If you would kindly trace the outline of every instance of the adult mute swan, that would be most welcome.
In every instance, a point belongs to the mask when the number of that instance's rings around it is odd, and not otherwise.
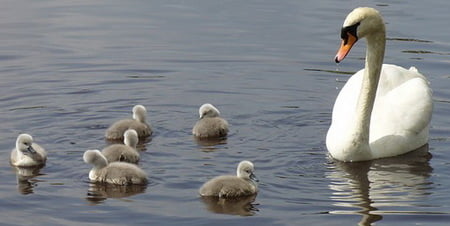
[[[28,134],[20,134],[16,140],[16,147],[11,151],[10,160],[11,164],[15,166],[24,167],[41,166],[46,163],[47,156],[47,152],[38,144],[33,142],[32,136]]]
[[[416,149],[428,143],[429,125],[431,118],[433,105],[432,100],[432,93],[426,78],[413,67],[408,70],[398,66],[386,64],[382,64],[384,56],[386,35],[384,23],[382,18],[378,11],[372,8],[356,8],[345,19],[341,33],[342,43],[334,61],[338,63],[344,59],[358,39],[366,38],[367,44],[365,67],[351,77],[339,93],[333,108],[332,122],[327,134],[326,145],[332,158],[342,161],[361,161],[396,156]]]

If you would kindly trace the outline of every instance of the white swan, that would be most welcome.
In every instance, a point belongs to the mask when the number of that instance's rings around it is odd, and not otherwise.
[[[237,176],[231,175],[225,175],[216,177],[206,182],[202,186],[199,190],[199,194],[202,196],[213,196],[223,198],[230,198],[234,197],[247,196],[256,194],[258,190],[258,186],[257,184],[258,180],[254,174],[254,166],[252,162],[248,161],[241,161],[237,168]]]
[[[89,173],[89,179],[94,182],[98,182],[114,184],[122,185],[139,184],[148,184],[147,174],[141,169],[137,166],[133,164],[124,162],[115,162],[109,163],[102,153],[98,150],[87,150],[83,156],[83,160],[87,163],[91,164],[94,166]]]
[[[194,126],[192,131],[193,135],[199,138],[210,138],[225,137],[228,132],[228,122],[224,119],[220,117],[220,113],[218,109],[211,104],[207,103],[202,105],[199,109],[199,114],[200,118]]]
[[[152,131],[151,126],[147,123],[146,119],[147,117],[147,113],[146,108],[142,105],[135,105],[132,110],[133,114],[132,119],[126,119],[120,120],[114,123],[106,130],[105,135],[106,138],[112,140],[118,140],[118,139],[122,140],[124,132],[129,129],[134,129],[138,134],[139,138],[144,138],[152,135]]]
[[[113,144],[103,149],[102,153],[106,158],[109,162],[113,162],[117,161],[133,163],[135,164],[139,162],[140,156],[139,152],[135,149],[139,141],[137,131],[130,129],[124,132],[124,144]]]
[[[337,98],[333,109],[332,122],[327,135],[326,144],[330,154],[333,158],[343,161],[360,161],[369,160],[400,155],[418,148],[428,143],[429,126],[433,107],[431,90],[425,77],[412,67],[408,70],[394,65],[383,64],[386,37],[383,19],[377,10],[370,8],[356,8],[347,16],[341,32],[342,44],[334,60],[338,63],[343,60],[357,40],[365,37],[367,41],[367,47],[365,68],[353,75],[341,90]]]
[[[33,142],[32,136],[28,134],[20,134],[16,140],[16,147],[11,151],[10,160],[11,164],[15,166],[24,167],[41,166],[45,164],[47,157],[47,153],[42,147],[37,144]]]

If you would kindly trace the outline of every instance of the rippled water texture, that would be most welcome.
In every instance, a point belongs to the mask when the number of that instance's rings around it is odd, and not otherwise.
[[[0,214],[3,224],[77,225],[98,224],[118,225],[133,224],[178,225],[357,225],[368,225],[374,222],[378,225],[444,225],[450,221],[449,171],[450,93],[449,89],[450,39],[448,28],[450,2],[446,0],[428,1],[282,1],[123,1],[7,0],[2,3],[0,42],[0,148],[4,151],[0,156]],[[330,122],[332,105],[340,89],[351,74],[363,67],[365,42],[359,42],[344,62],[336,66],[333,59],[340,42],[339,31],[345,17],[354,7],[362,5],[376,7],[384,15],[388,31],[386,62],[408,67],[414,65],[429,78],[434,94],[435,105],[427,156],[413,154],[397,158],[352,164],[335,162],[326,155],[325,136]],[[101,149],[109,144],[102,138],[106,128],[114,121],[131,116],[131,109],[137,103],[147,107],[149,120],[154,129],[154,135],[139,146],[142,161],[138,164],[149,174],[150,182],[147,186],[132,186],[126,187],[90,184],[87,177],[90,167],[81,160],[86,149]],[[196,192],[202,183],[217,175],[235,173],[238,162],[245,159],[253,161],[260,181],[258,196],[235,200],[202,199]],[[197,118],[200,105],[208,102],[214,104],[230,124],[230,133],[227,139],[208,142],[194,140],[190,133]],[[9,155],[18,134],[25,132],[32,134],[36,142],[48,150],[48,164],[42,169],[15,169],[9,165]]]

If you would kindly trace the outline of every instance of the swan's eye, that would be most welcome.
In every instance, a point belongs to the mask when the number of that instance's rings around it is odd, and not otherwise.
[[[353,36],[357,39],[358,39],[357,34],[357,29],[360,24],[360,22],[359,22],[355,24],[350,26],[344,27],[341,30],[341,39],[344,40],[344,44],[346,44],[347,43],[349,34]]]

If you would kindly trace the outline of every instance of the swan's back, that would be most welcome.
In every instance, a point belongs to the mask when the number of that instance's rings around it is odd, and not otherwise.
[[[425,77],[416,70],[410,70],[394,65],[384,65],[375,101],[373,114],[372,118],[375,122],[385,120],[391,120],[389,124],[381,125],[374,124],[374,139],[381,137],[384,129],[376,129],[382,126],[393,126],[392,130],[403,130],[415,133],[420,133],[423,129],[427,129],[431,118],[433,105],[432,100],[432,92]],[[387,107],[390,111],[383,109]]]
[[[226,175],[222,176],[218,176],[206,182],[199,190],[200,196],[208,196],[227,197],[231,198],[232,197],[246,196],[255,194],[257,192],[257,188],[252,181],[243,179],[236,176],[230,175]]]

